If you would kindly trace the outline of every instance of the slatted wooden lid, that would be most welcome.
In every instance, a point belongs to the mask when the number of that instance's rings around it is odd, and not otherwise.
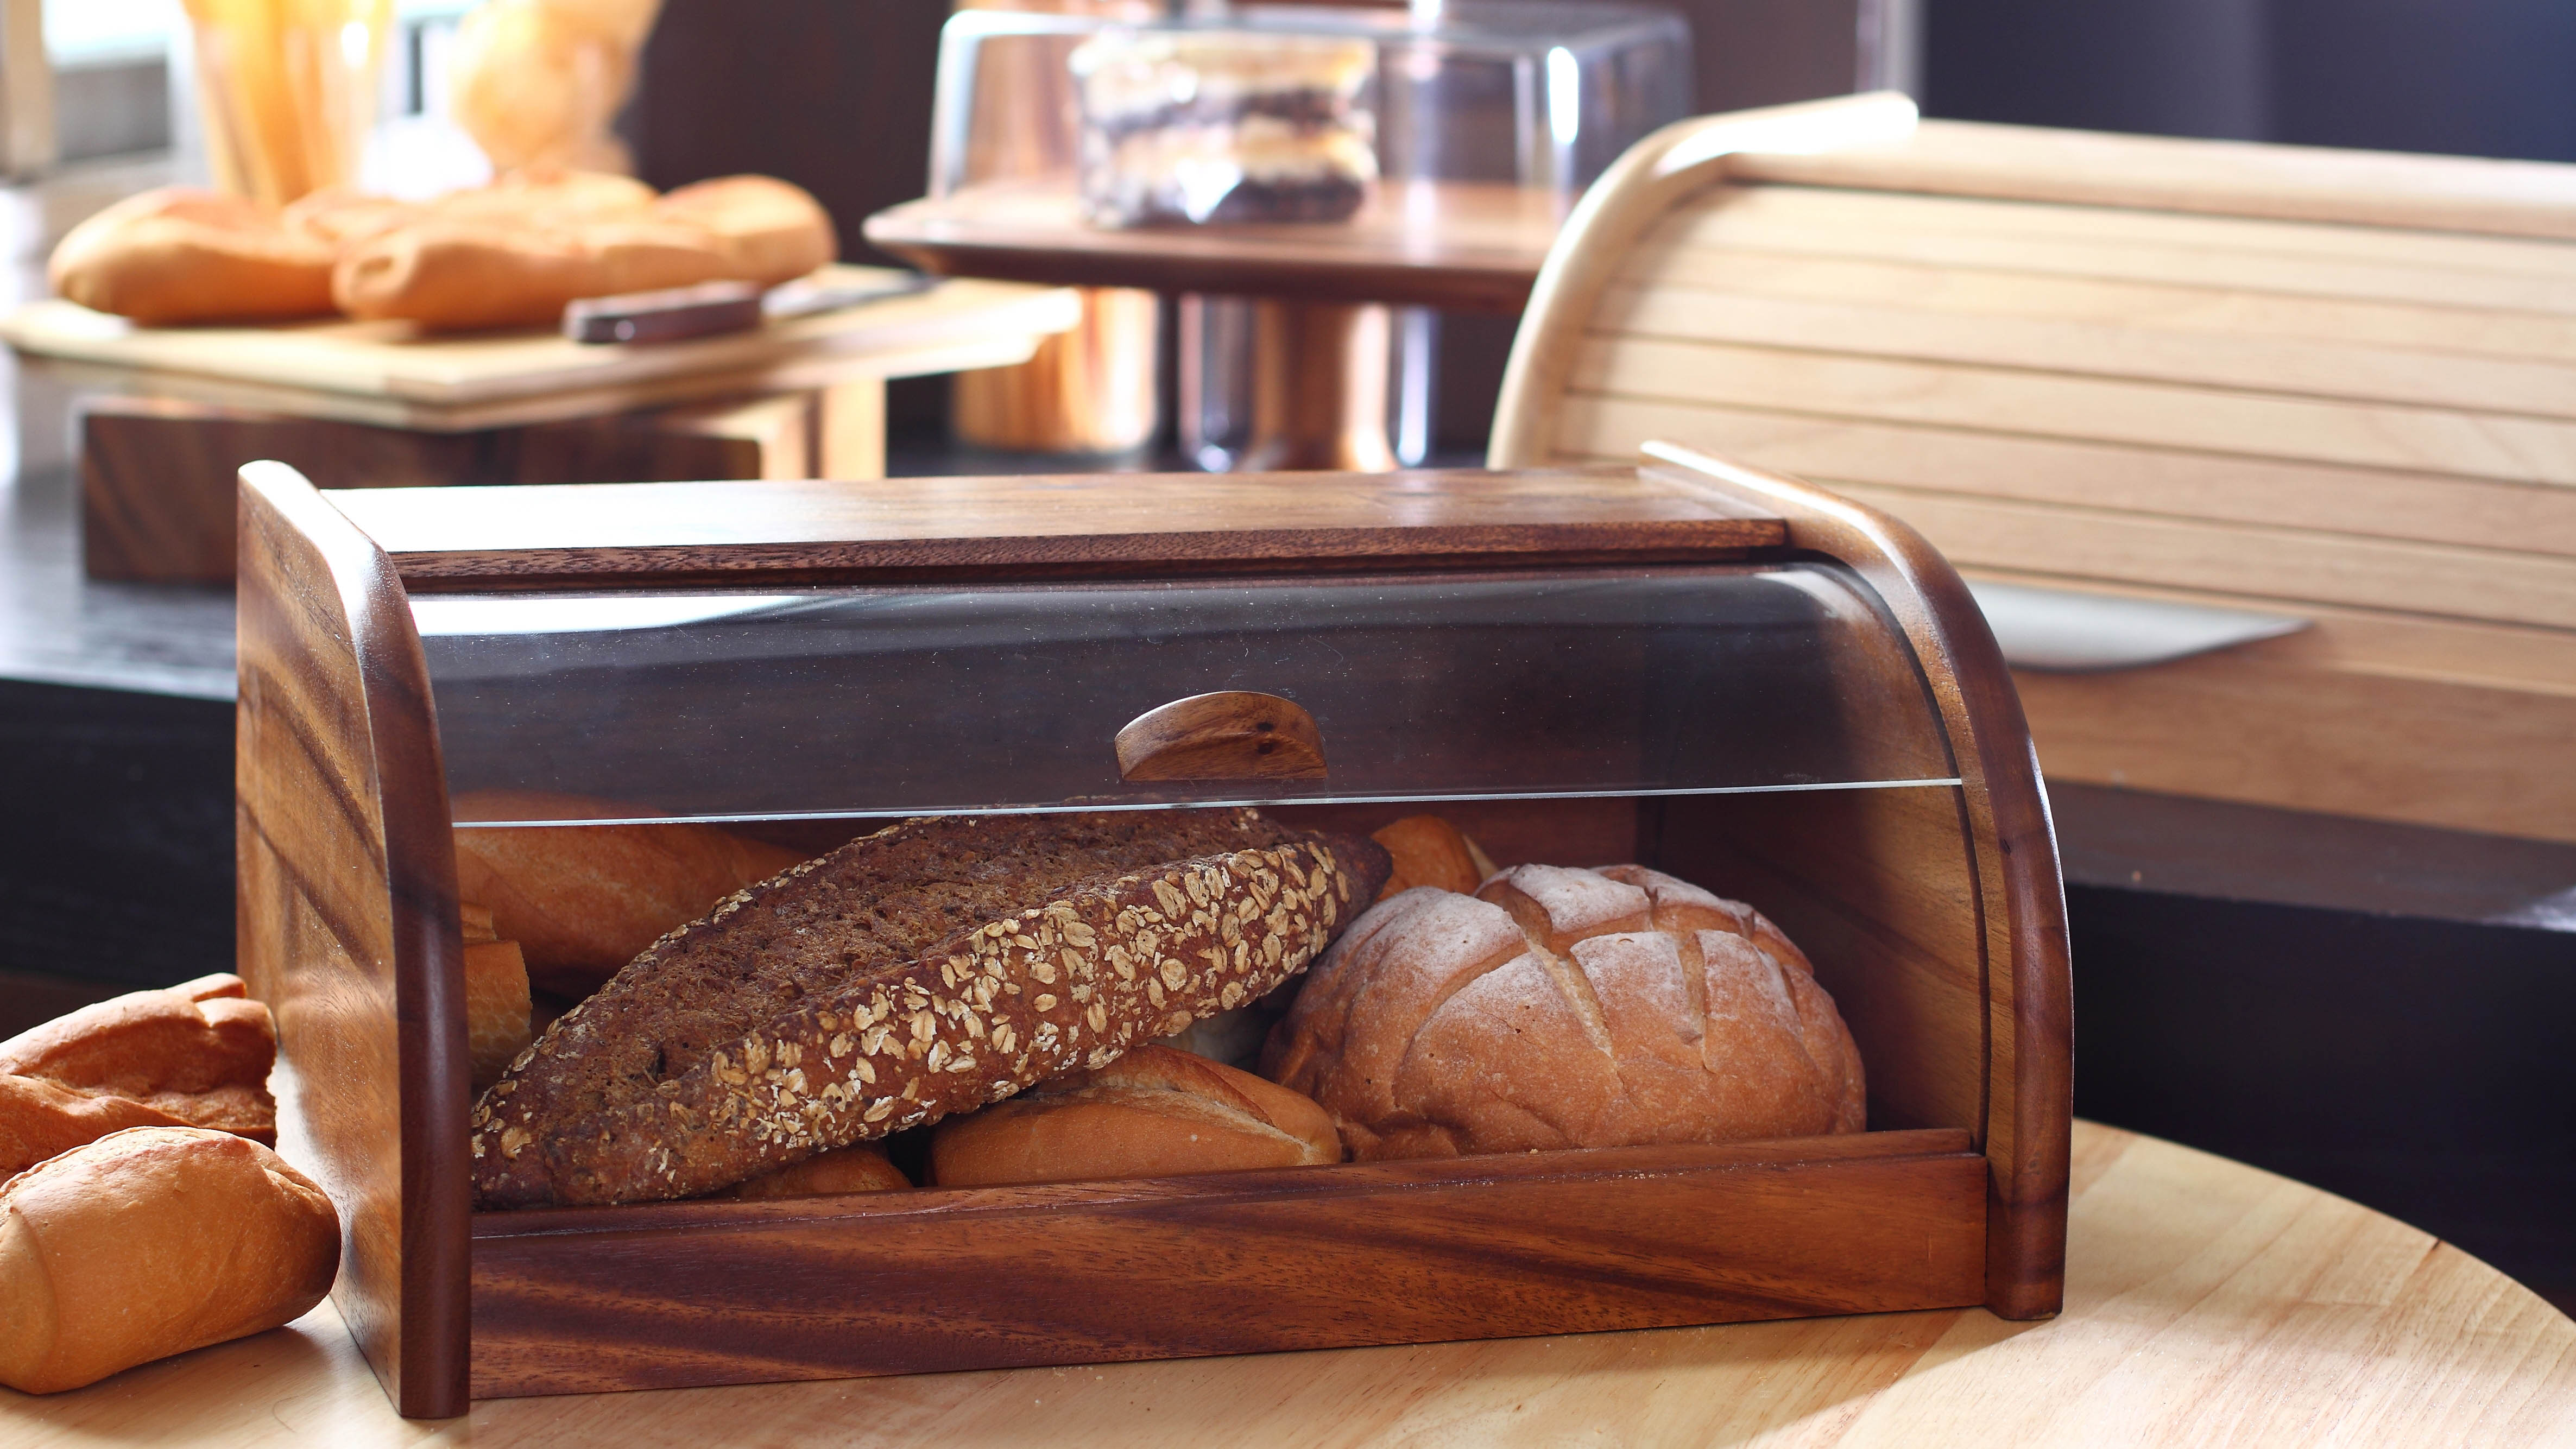
[[[2287,709],[2249,676],[2165,717],[2110,704],[2050,734],[2045,700],[2033,712],[2049,768],[2148,785],[2554,836],[2576,831],[2576,788],[2533,788],[2524,779],[2576,773],[2576,167],[1927,123],[1894,144],[1722,157],[1638,172],[1617,226],[1618,197],[1586,201],[1606,250],[1587,258],[1575,233],[1559,244],[1564,318],[1532,314],[1515,370],[1554,381],[1498,420],[1496,457],[1511,462],[1622,458],[1656,438],[1811,480],[1908,520],[1971,576],[2300,614],[2316,628],[2251,652],[2286,669],[2280,689],[2313,705],[2270,753],[2243,740],[2186,759],[2164,748],[2212,712]],[[2064,693],[2072,711],[2078,689],[2025,679],[2024,692]]]

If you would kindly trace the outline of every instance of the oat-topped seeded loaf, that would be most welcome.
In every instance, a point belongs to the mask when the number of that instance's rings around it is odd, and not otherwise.
[[[1365,839],[1294,832],[1246,810],[909,820],[754,886],[654,944],[597,994],[554,1023],[477,1105],[472,1124],[477,1197],[486,1208],[692,1197],[815,1154],[975,1108],[1073,1066],[1104,1065],[1127,1047],[1264,993],[1309,963],[1374,894],[1389,868],[1384,851]]]

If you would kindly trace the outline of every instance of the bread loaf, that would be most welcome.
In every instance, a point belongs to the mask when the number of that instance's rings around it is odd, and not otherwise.
[[[268,321],[326,315],[332,311],[331,278],[335,249],[323,240],[283,226],[275,216],[240,198],[194,188],[165,187],[128,198],[93,215],[66,234],[49,259],[48,278],[55,293],[73,302],[150,326],[227,321]]]
[[[273,1145],[276,1125],[275,1104],[266,1085],[276,1054],[275,1030],[267,1007],[246,998],[240,977],[220,973],[167,989],[135,992],[86,1007],[0,1043],[0,1074],[43,1078],[87,1094],[111,1094],[137,1102],[179,1122],[242,1135]]]
[[[1864,1074],[1851,1036],[1803,955],[1760,914],[1669,876],[1630,865],[1589,871],[1527,864],[1497,873],[1473,897],[1428,889],[1406,892],[1370,909],[1315,970],[1265,1052],[1264,1074],[1318,1099],[1359,1160],[1854,1132],[1865,1125]]]
[[[880,1144],[869,1142],[829,1151],[779,1169],[749,1178],[712,1196],[735,1199],[766,1199],[907,1190],[914,1185],[888,1158]]]
[[[1247,810],[912,820],[754,886],[654,945],[597,994],[558,1020],[474,1109],[476,1194],[487,1208],[696,1196],[806,1157],[969,1110],[1078,1065],[1104,1066],[1129,1046],[1259,995],[1309,963],[1385,877],[1384,852],[1369,841],[1291,832]]]
[[[1342,1160],[1342,1147],[1330,1117],[1312,1100],[1273,1083],[1185,1051],[1146,1043],[1104,1067],[1070,1072],[1037,1084],[1017,1097],[941,1123],[931,1142],[932,1180],[942,1187],[1175,1175],[1224,1170],[1329,1164]]]
[[[1406,816],[1372,833],[1372,838],[1389,852],[1394,868],[1380,899],[1420,886],[1462,893],[1473,893],[1487,872],[1479,870],[1471,843],[1452,824],[1438,815]]]
[[[669,930],[704,915],[728,896],[800,862],[804,855],[703,825],[613,825],[504,829],[457,828],[454,832],[460,897],[489,908],[496,938],[518,942],[532,984],[561,997],[587,996]],[[545,818],[590,812],[598,803],[548,793],[484,791],[461,794],[455,812],[463,818]]]
[[[340,1248],[337,1216],[323,1192],[266,1148],[241,1137],[182,1127],[143,1127],[114,1134],[46,1161],[0,1185],[0,1382],[28,1393],[49,1393],[84,1386],[132,1365],[285,1324],[317,1304],[333,1283]]]

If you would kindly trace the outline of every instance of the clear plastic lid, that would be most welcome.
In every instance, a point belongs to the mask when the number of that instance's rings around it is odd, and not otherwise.
[[[1285,802],[1415,801],[1677,794],[1956,783],[1945,740],[1912,656],[1865,587],[1839,566],[1798,563],[1375,577],[827,589],[759,594],[436,595],[415,599],[459,821],[755,819]],[[1313,715],[1327,768],[1320,778],[1122,782],[1114,740],[1132,719],[1183,697],[1238,689],[1284,697]]]

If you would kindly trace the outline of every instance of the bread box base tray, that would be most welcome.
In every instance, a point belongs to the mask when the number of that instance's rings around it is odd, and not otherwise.
[[[1198,1177],[752,1202],[700,1202],[477,1215],[472,1232],[471,1393],[480,1398],[1178,1357],[1623,1329],[1973,1305],[1985,1299],[1987,1165],[1963,1130],[1937,1129],[1715,1145],[1674,1145],[1216,1174]]]

